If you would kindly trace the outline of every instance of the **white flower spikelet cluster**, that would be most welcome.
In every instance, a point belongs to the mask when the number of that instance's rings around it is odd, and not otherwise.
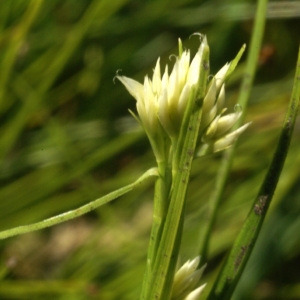
[[[116,76],[136,100],[138,118],[149,138],[156,157],[159,157],[166,135],[171,140],[178,137],[183,118],[187,105],[188,101],[195,101],[198,94],[199,82],[204,49],[208,49],[207,38],[201,35],[201,43],[197,52],[190,62],[190,50],[182,51],[182,41],[179,38],[179,56],[177,57],[171,73],[169,74],[168,65],[161,76],[160,59],[158,59],[151,79],[146,75],[143,84],[125,76]],[[222,150],[232,145],[239,136],[249,125],[249,123],[242,126],[234,131],[230,132],[236,122],[243,113],[238,111],[225,115],[227,109],[224,108],[225,98],[225,80],[231,64],[227,63],[209,82],[202,105],[202,112],[198,142],[198,146],[197,157]],[[208,67],[210,62],[205,62]]]
[[[200,262],[200,258],[199,256],[191,261],[189,260],[176,272],[173,283],[171,300],[198,300],[202,292],[206,285],[205,284],[198,286],[200,279],[206,266],[206,264],[199,269],[197,269]]]
[[[206,37],[204,37],[196,54],[190,63],[190,50],[183,51],[179,57],[176,57],[176,61],[170,74],[167,65],[162,76],[161,75],[160,58],[158,58],[151,80],[148,76],[145,76],[143,85],[133,79],[123,76],[116,76],[123,84],[129,92],[137,101],[137,111],[142,124],[147,133],[154,134],[158,127],[157,123],[160,122],[165,131],[171,138],[178,135],[181,123],[186,106],[193,89],[197,89],[200,73],[200,66],[203,50],[207,43]],[[182,52],[182,43],[179,38],[179,48]]]
[[[200,133],[201,143],[199,143],[197,156],[201,156],[210,153],[221,151],[231,146],[235,142],[242,132],[244,132],[250,124],[250,122],[238,128],[231,132],[230,131],[242,114],[241,108],[236,104],[236,111],[226,115],[223,114],[228,110],[224,108],[225,100],[225,80],[231,64],[227,62],[212,79],[209,84],[207,92],[203,102],[201,123],[200,128]]]

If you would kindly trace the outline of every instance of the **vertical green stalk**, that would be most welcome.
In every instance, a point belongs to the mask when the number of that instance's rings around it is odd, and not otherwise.
[[[230,299],[238,281],[243,271],[254,246],[261,228],[280,176],[289,147],[293,130],[295,123],[300,100],[300,47],[299,50],[296,68],[293,90],[287,114],[286,115],[278,144],[270,166],[263,183],[247,217],[245,222],[221,271],[213,287],[208,299],[221,299],[223,300]]]
[[[266,0],[259,0],[258,3],[254,23],[254,27],[250,42],[249,53],[243,78],[237,103],[240,104],[243,110],[243,114],[236,124],[236,128],[240,127],[244,120],[244,117],[246,110],[257,66],[258,57],[262,42],[265,25],[267,5],[268,1]],[[205,230],[202,245],[198,254],[202,256],[203,261],[207,261],[210,239],[215,222],[227,179],[232,164],[236,143],[232,147],[225,152],[217,177],[214,191],[210,200],[209,219],[208,224]]]
[[[0,76],[0,112],[2,113],[6,110],[5,97],[5,93],[8,82],[13,70],[15,61],[16,61],[20,48],[26,37],[32,25],[38,16],[44,0],[33,0],[29,2],[28,7],[21,20],[19,24],[15,26],[14,30],[12,30],[8,44],[7,49],[3,56],[1,63]],[[6,5],[15,5],[10,3],[6,3]]]
[[[151,277],[153,270],[155,259],[160,241],[165,218],[167,209],[167,205],[169,200],[170,186],[171,188],[172,173],[167,160],[158,163],[158,173],[159,175],[155,183],[154,198],[153,216],[152,225],[149,244],[148,249],[147,257],[146,268],[144,276],[141,297],[141,299],[146,299],[147,290],[148,292],[151,287],[150,285]]]
[[[244,50],[244,45],[234,60],[222,68],[210,82],[207,89],[209,70],[209,49],[206,37],[199,34],[202,40],[199,49],[194,57],[190,62],[190,51],[182,51],[182,44],[179,38],[179,55],[169,76],[167,67],[162,77],[158,58],[152,79],[146,76],[143,84],[125,76],[116,76],[124,85],[129,92],[137,101],[138,120],[145,129],[156,158],[160,175],[155,188],[154,218],[147,260],[146,274],[144,280],[141,295],[142,300],[168,300],[171,296],[175,270],[180,246],[184,219],[184,210],[187,190],[193,160],[195,156],[222,150],[231,145],[234,140],[247,128],[248,123],[229,134],[230,129],[239,117],[241,113],[233,113],[226,116],[222,116],[226,108],[223,107],[224,97],[224,83],[227,77],[232,73]],[[202,288],[194,289],[193,280],[189,277],[174,285],[182,284],[186,286],[179,287],[181,295],[176,288],[173,296],[199,294]],[[184,266],[184,268],[192,268],[188,272],[193,272],[192,267]]]
[[[144,299],[158,300],[159,299],[164,300],[169,299],[171,292],[175,269],[180,245],[183,223],[185,200],[187,188],[189,180],[192,162],[194,155],[200,125],[201,113],[201,106],[198,104],[201,103],[205,96],[208,72],[209,48],[205,44],[201,64],[199,84],[198,90],[201,91],[196,102],[196,91],[190,94],[188,105],[185,112],[183,122],[181,127],[177,146],[174,152],[172,167],[172,182],[170,198],[170,202],[167,213],[157,254],[155,260],[153,272],[151,273],[150,289]]]

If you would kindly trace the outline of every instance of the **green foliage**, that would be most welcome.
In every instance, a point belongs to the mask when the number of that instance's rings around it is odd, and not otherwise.
[[[79,0],[75,1],[9,0],[0,2],[0,231],[39,221],[75,208],[132,182],[155,163],[146,138],[127,109],[135,110],[135,103],[120,84],[112,82],[116,72],[120,67],[126,75],[139,79],[150,71],[159,55],[163,63],[168,61],[170,54],[177,53],[177,38],[181,37],[195,52],[199,42],[188,38],[191,33],[200,32],[208,35],[211,51],[211,69],[213,73],[233,57],[244,43],[249,44],[255,7],[250,3],[236,6],[235,1],[208,1],[201,3],[192,0],[158,1],[115,1]],[[1,241],[0,299],[138,299],[142,282],[151,223],[153,187],[150,182],[87,215],[51,228]],[[281,9],[272,12],[274,18],[268,22],[246,119],[254,123],[240,139],[211,240],[203,282],[208,282],[207,294],[216,276],[219,264],[235,238],[258,191],[272,157],[291,93],[298,45],[299,22],[292,9],[287,16]],[[286,163],[261,235],[235,293],[235,299],[299,299],[299,275],[300,243],[298,231],[300,206],[299,199],[300,154],[299,125],[297,124]],[[181,255],[183,261],[196,256],[202,236],[198,234],[207,218],[208,202],[221,156],[217,154],[207,159],[199,159],[194,162],[189,190]],[[229,103],[235,103],[243,67],[241,63],[231,78],[227,99]]]

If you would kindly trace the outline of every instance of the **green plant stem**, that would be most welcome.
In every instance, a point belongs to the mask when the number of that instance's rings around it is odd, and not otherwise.
[[[243,114],[237,122],[235,128],[240,127],[244,121],[244,118],[256,71],[258,58],[263,36],[265,25],[267,6],[268,0],[259,0],[255,17],[253,33],[251,38],[248,58],[247,56],[246,66],[243,78],[237,103],[240,104],[243,110]],[[225,151],[221,165],[218,172],[214,191],[209,201],[210,205],[209,211],[208,224],[203,235],[204,237],[199,253],[202,257],[202,261],[207,261],[208,257],[209,245],[210,240],[215,223],[218,211],[229,173],[232,163],[236,147],[236,142],[231,148]]]
[[[293,90],[287,114],[286,115],[278,144],[270,166],[257,196],[250,210],[241,230],[225,263],[216,281],[208,299],[221,299],[223,300],[230,299],[238,281],[245,267],[256,241],[261,228],[280,176],[288,151],[300,101],[300,47],[298,57],[296,68]]]
[[[146,268],[144,276],[142,290],[141,299],[145,299],[147,292],[151,287],[150,285],[151,277],[158,248],[166,215],[167,207],[169,200],[170,187],[171,187],[172,174],[167,159],[163,162],[158,163],[158,172],[159,176],[156,180],[155,186],[154,197],[153,218],[147,257]]]
[[[147,171],[140,177],[134,182],[125,186],[102,197],[91,202],[76,209],[67,212],[44,220],[39,222],[10,229],[0,232],[0,240],[17,235],[35,231],[38,230],[56,225],[63,222],[76,218],[91,211],[96,209],[101,206],[121,196],[130,191],[139,185],[144,181],[149,178],[153,176],[158,176],[157,168],[152,168]]]
[[[13,70],[14,64],[18,57],[20,49],[32,25],[37,17],[39,16],[39,12],[43,4],[43,0],[33,0],[29,2],[27,10],[24,14],[22,19],[18,25],[14,29],[11,33],[10,42],[4,55],[2,60],[0,72],[0,112],[2,113],[6,110],[5,97],[5,92],[8,85],[8,81]],[[8,3],[6,5],[14,5]]]
[[[185,200],[188,183],[199,130],[201,115],[201,107],[198,103],[198,100],[201,104],[206,92],[206,88],[208,72],[209,48],[205,43],[203,50],[198,91],[200,91],[196,102],[196,91],[191,93],[187,107],[184,116],[177,145],[173,155],[172,170],[172,184],[169,204],[157,253],[156,254],[154,266],[148,290],[144,299],[150,300],[166,300],[170,298],[175,269],[177,261],[182,233],[184,214]]]

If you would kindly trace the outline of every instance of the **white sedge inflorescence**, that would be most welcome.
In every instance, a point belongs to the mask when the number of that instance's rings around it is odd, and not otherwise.
[[[207,44],[206,38],[204,37],[198,51],[190,63],[190,50],[182,51],[182,44],[179,38],[179,51],[182,52],[180,56],[175,56],[176,60],[171,73],[169,74],[168,64],[165,68],[163,75],[161,75],[160,58],[158,58],[151,80],[146,74],[143,84],[125,76],[116,76],[123,84],[129,92],[137,101],[137,110],[139,118],[146,132],[153,134],[157,131],[158,127],[157,123],[159,122],[167,134],[172,137],[178,134],[185,109],[192,89],[196,89],[198,84],[200,72],[200,65],[203,49]]]
[[[156,63],[152,78],[145,76],[143,84],[125,76],[116,76],[136,100],[138,119],[146,132],[149,138],[156,157],[159,156],[160,143],[168,136],[172,141],[178,137],[180,128],[188,101],[190,101],[191,95],[195,95],[192,101],[196,101],[198,90],[202,59],[204,48],[208,47],[207,40],[205,36],[200,35],[201,39],[200,47],[191,61],[190,56],[190,50],[182,50],[182,43],[179,38],[179,56],[176,56],[176,61],[170,74],[168,66],[165,67],[163,74],[161,74],[160,59],[159,57]],[[226,115],[225,100],[225,80],[231,64],[227,63],[216,75],[212,77],[208,84],[205,96],[202,105],[202,114],[201,118],[197,156],[201,156],[210,153],[216,152],[227,148],[233,144],[238,137],[249,125],[249,123],[242,126],[230,132],[236,122],[242,114],[241,109]]]
[[[198,299],[204,289],[206,284],[199,286],[199,282],[206,266],[206,264],[199,269],[197,269],[199,265],[200,261],[200,257],[199,256],[190,261],[189,260],[176,272],[173,283],[171,300],[194,300]]]

